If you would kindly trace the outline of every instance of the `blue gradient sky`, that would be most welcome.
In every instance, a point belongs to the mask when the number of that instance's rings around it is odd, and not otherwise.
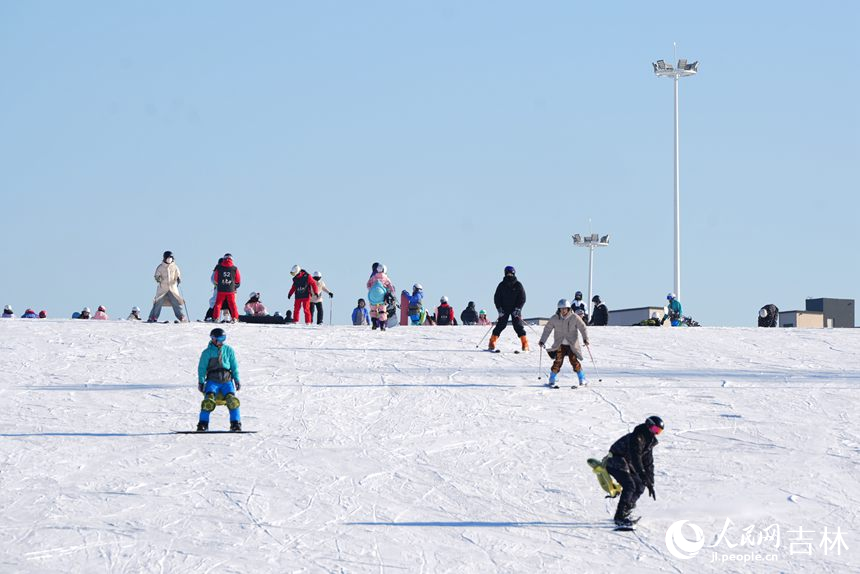
[[[4,266],[0,303],[46,310],[54,317],[103,303],[117,317],[135,304],[148,309],[156,287],[150,276],[165,249],[175,251],[193,318],[202,318],[210,291],[208,276],[219,255],[230,250],[244,277],[241,302],[250,290],[261,290],[268,306],[284,311],[292,264],[321,270],[333,291],[337,322],[346,322],[374,261],[384,261],[397,288],[421,282],[432,301],[447,294],[458,313],[470,298],[489,310],[504,265],[515,265],[529,295],[525,315],[549,315],[557,299],[587,288],[587,252],[572,247],[571,233],[611,233],[611,245],[596,256],[595,289],[612,308],[662,304],[672,287],[672,84],[652,74],[651,61],[671,58],[674,40],[680,57],[701,61],[700,75],[681,84],[682,288],[684,311],[708,325],[752,325],[761,304],[775,302],[782,310],[803,308],[805,296],[858,297],[858,189],[860,122],[857,68],[860,13],[857,3],[721,3],[703,8],[686,3],[462,2],[6,2],[0,4],[0,181],[4,210],[0,250]]]

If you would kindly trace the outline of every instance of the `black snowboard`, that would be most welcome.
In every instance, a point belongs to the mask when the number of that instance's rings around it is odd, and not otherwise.
[[[187,431],[171,431],[175,434],[193,434],[197,435],[218,434],[253,434],[259,432],[254,430],[248,431],[245,430],[241,431],[219,430],[198,431],[193,430]]]

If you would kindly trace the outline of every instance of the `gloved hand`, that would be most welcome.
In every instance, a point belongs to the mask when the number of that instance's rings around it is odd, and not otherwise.
[[[517,308],[515,308],[512,314],[513,318],[517,318],[521,317],[521,309]]]
[[[234,381],[236,391],[238,391],[241,389],[241,385],[240,381],[236,380],[237,381]]]
[[[288,294],[288,300],[290,300],[292,295]]]
[[[199,392],[203,393],[204,391],[205,386],[204,383],[198,383],[198,388]]]
[[[646,486],[650,497],[652,497],[656,502],[656,497],[653,484],[647,484]]]
[[[586,346],[589,346],[590,344],[590,342],[586,340],[582,343]]]
[[[181,282],[181,278],[177,278],[177,284],[180,284]]]
[[[334,296],[333,292],[329,292],[329,297],[331,298],[335,297]]]
[[[545,348],[545,344],[542,340],[540,343],[539,341],[539,347],[541,348]]]

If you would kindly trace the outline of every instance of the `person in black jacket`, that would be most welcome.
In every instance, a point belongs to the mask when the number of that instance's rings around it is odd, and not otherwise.
[[[504,277],[497,287],[494,297],[494,303],[497,309],[499,316],[490,338],[488,350],[492,351],[496,350],[496,343],[502,331],[506,328],[509,318],[512,319],[514,329],[521,342],[523,351],[528,351],[529,347],[522,318],[522,309],[526,301],[526,294],[523,286],[516,277],[514,266],[506,266],[504,270]]]
[[[779,311],[776,305],[772,304],[768,304],[760,308],[758,320],[758,327],[777,327],[778,321]]]
[[[469,301],[466,309],[461,312],[460,318],[463,325],[477,325],[478,321],[478,313],[476,309],[474,301]]]
[[[633,431],[617,440],[610,448],[610,454],[605,467],[609,474],[622,486],[622,491],[614,519],[617,526],[630,526],[634,523],[629,514],[635,507],[637,501],[646,489],[651,497],[655,500],[653,459],[652,450],[658,443],[656,436],[662,432],[664,427],[662,419],[658,416],[649,416],[644,423],[636,426]]]
[[[451,326],[456,325],[454,310],[449,304],[447,296],[443,296],[440,300],[440,304],[436,311],[436,324],[440,326]]]
[[[604,326],[608,324],[609,314],[606,304],[602,303],[599,296],[595,295],[591,300],[594,305],[591,316],[591,320],[587,325],[594,326]]]

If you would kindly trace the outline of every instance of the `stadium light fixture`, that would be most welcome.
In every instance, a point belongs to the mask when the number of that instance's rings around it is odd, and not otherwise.
[[[601,238],[598,234],[591,234],[583,238],[580,234],[572,235],[574,245],[578,247],[584,247],[589,249],[589,268],[588,291],[588,300],[587,305],[589,317],[591,315],[592,309],[593,271],[594,250],[599,247],[606,247],[609,243],[609,234],[605,235]]]

